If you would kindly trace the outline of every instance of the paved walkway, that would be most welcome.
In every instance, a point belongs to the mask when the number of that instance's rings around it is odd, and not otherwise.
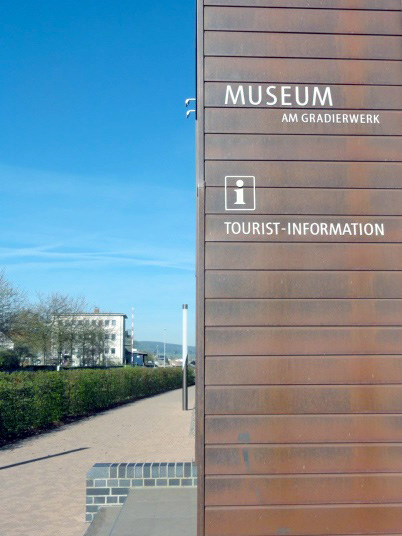
[[[96,462],[125,462],[192,461],[194,457],[194,437],[192,433],[192,411],[185,412],[181,411],[181,389],[117,408],[78,422],[0,450],[0,536],[82,536],[88,525],[84,522],[85,502],[85,477],[87,470]],[[1,467],[76,449],[86,449],[5,469]],[[194,408],[194,386],[189,391],[189,407]]]

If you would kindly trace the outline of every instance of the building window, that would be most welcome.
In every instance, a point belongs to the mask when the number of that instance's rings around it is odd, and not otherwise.
[[[111,354],[115,354],[116,352],[115,353],[115,348],[111,348]]]
[[[95,326],[96,324],[96,320],[92,320],[92,325]]]
[[[98,325],[101,326],[103,325],[103,320],[98,320]]]
[[[106,354],[110,353],[109,352],[109,350],[107,347],[104,352]]]
[[[116,340],[116,335],[114,334],[111,335],[111,340],[114,341]]]
[[[109,326],[110,321],[109,320],[105,320],[105,326]]]
[[[105,340],[109,340],[109,334],[105,334]]]
[[[116,320],[112,320],[112,326],[116,326]]]

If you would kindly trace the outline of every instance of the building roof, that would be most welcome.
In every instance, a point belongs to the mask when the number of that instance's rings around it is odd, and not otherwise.
[[[58,316],[96,316],[94,317],[103,316],[122,316],[126,318],[128,318],[126,314],[122,313],[111,313],[113,312],[105,313],[92,313],[83,312],[81,313],[62,313]]]

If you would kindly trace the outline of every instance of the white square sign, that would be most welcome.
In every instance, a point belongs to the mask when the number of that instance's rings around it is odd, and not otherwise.
[[[256,210],[256,201],[255,178],[254,176],[225,176],[225,211],[252,211]]]

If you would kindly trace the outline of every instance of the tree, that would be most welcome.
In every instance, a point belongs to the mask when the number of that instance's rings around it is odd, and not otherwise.
[[[0,271],[0,349],[7,341],[14,348],[17,356],[23,364],[35,364],[39,355],[44,364],[64,364],[65,360],[74,356],[79,357],[81,365],[92,366],[98,364],[106,365],[109,348],[109,333],[102,319],[94,319],[89,323],[86,312],[86,301],[82,298],[76,298],[60,293],[54,293],[38,295],[38,302],[32,305],[25,304],[25,296],[5,278],[4,273]]]
[[[19,369],[19,360],[18,356],[14,350],[6,349],[2,349],[0,352],[0,371],[13,371]]]
[[[45,364],[52,362],[62,365],[67,348],[70,351],[75,342],[76,332],[76,328],[73,321],[73,316],[83,311],[85,307],[85,302],[83,298],[75,298],[58,293],[52,293],[47,295],[39,295],[38,303],[29,310],[25,312],[25,342],[32,350],[42,355]]]
[[[12,338],[13,333],[17,328],[17,323],[18,317],[22,310],[24,301],[24,295],[19,289],[14,287],[5,277],[4,271],[0,271],[0,339],[6,340],[7,339]]]
[[[109,349],[109,335],[108,331],[101,320],[94,319],[91,321],[87,318],[79,320],[80,330],[77,332],[78,336],[78,353],[80,360],[82,366],[107,365],[107,356]]]

